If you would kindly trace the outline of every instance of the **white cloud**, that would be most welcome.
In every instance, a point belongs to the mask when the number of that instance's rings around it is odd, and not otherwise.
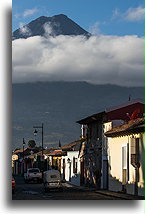
[[[136,8],[129,8],[124,15],[125,15],[124,18],[125,20],[133,22],[131,21],[140,21],[144,19],[144,7],[140,6]]]
[[[46,37],[51,35],[53,33],[53,29],[51,25],[51,22],[48,22],[43,25],[43,26],[45,33],[45,35]]]
[[[56,35],[55,29],[57,26],[57,32],[58,34],[59,24],[60,23],[55,23],[54,21],[52,25],[52,22],[47,22],[43,25],[43,27],[45,32],[44,35],[45,37],[54,36]]]
[[[107,84],[105,83],[116,84],[126,86],[139,86],[143,85],[143,39],[136,36],[102,36],[104,35],[97,36],[93,36],[88,39],[81,36],[62,36],[44,38],[39,36],[32,37],[25,39],[18,39],[13,41],[13,78],[13,82],[24,82],[47,81],[86,81],[98,84]]]
[[[100,35],[101,33],[101,32],[100,28],[99,28],[102,23],[100,22],[95,22],[94,24],[90,26],[89,31],[92,35]]]
[[[111,20],[112,18],[112,20],[117,19],[118,19],[130,22],[134,22],[143,21],[144,17],[144,7],[140,6],[139,7],[133,8],[129,8],[127,11],[123,12],[121,12],[117,7],[113,12]]]
[[[112,18],[111,19],[113,20],[119,17],[120,17],[121,13],[118,8],[115,8],[115,10],[113,10]]]
[[[20,30],[19,28],[19,30],[22,35],[26,35],[30,36],[31,34],[31,33],[30,29],[26,26],[24,26],[24,23],[19,23]]]
[[[19,13],[15,13],[14,16],[14,18],[18,19],[20,16],[20,14]]]
[[[32,8],[34,9],[28,9],[23,12],[23,17],[25,18],[29,16],[31,16],[37,13],[38,11],[38,9],[36,8]]]

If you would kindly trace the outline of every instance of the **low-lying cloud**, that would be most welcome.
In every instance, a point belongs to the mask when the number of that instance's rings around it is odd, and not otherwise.
[[[25,35],[31,36],[29,35],[31,35],[31,31],[27,26],[22,23],[18,24],[20,25],[20,30],[19,28],[20,34]]]
[[[13,47],[13,83],[25,82],[48,81],[85,81],[97,84],[104,84],[108,83],[126,86],[143,86],[143,39],[136,36],[106,36],[102,35],[98,36],[93,36],[88,39],[82,36],[66,36],[60,35],[60,36],[44,38],[40,36],[30,37],[26,39],[20,39],[14,40],[12,45]]]

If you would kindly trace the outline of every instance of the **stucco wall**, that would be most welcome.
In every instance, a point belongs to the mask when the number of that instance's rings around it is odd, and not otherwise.
[[[80,159],[78,158],[79,152],[80,151],[69,151],[71,152],[67,152],[67,156],[63,156],[61,162],[61,174],[63,174],[63,159],[65,159],[65,180],[71,183],[72,184],[79,186],[80,186]],[[74,173],[73,170],[73,157],[77,158],[77,173]],[[71,166],[71,180],[70,177],[70,164]],[[68,160],[69,158],[70,162],[69,164]]]
[[[131,135],[129,136],[118,137],[112,138],[108,138],[108,144],[109,164],[109,189],[115,191],[121,191],[122,187],[122,146],[129,145],[128,148],[129,156],[128,154],[129,159],[129,163],[128,168],[129,172],[129,176],[127,186],[126,184],[127,193],[132,194],[134,194],[134,190],[135,174],[135,169],[131,164],[131,154],[130,156],[131,140],[132,136]],[[143,188],[144,184],[143,175],[143,153],[144,149],[143,140],[143,134],[139,134],[141,135],[134,135],[135,138],[138,137],[140,138],[139,142],[139,146],[140,162],[139,174],[138,191],[139,195],[143,195]]]

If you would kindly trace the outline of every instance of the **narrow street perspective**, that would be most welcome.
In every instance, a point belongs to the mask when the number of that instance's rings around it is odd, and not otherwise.
[[[69,183],[63,183],[63,191],[61,192],[58,190],[52,190],[47,193],[44,190],[43,184],[33,183],[25,184],[23,177],[19,176],[16,176],[16,182],[17,184],[15,192],[12,196],[13,201],[14,200],[130,200],[143,199],[143,197],[137,197],[120,193],[118,193],[114,194],[113,192],[105,191],[98,191],[94,188],[88,188],[84,187],[80,188],[76,186],[68,184]]]
[[[40,128],[41,129],[42,141],[42,146],[37,148],[34,140],[30,140],[27,147],[24,137],[22,143],[24,148],[20,149],[16,149],[12,154],[13,193],[12,200],[19,200],[37,199],[68,200],[70,199],[79,200],[85,199],[90,200],[103,200],[107,199],[112,200],[125,199],[138,200],[143,199],[144,178],[143,177],[143,153],[144,149],[143,138],[143,104],[141,100],[133,100],[121,105],[107,109],[106,110],[87,117],[76,122],[81,125],[80,126],[81,135],[79,139],[64,145],[63,146],[59,140],[58,147],[43,148],[43,132],[44,124],[33,127],[35,136]]]

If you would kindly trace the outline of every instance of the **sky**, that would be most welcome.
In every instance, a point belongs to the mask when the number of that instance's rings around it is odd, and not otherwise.
[[[40,16],[53,16],[59,14],[65,14],[83,28],[88,31],[94,36],[87,40],[80,36],[75,37],[61,36],[53,38],[31,37],[27,39],[20,39],[13,41],[13,82],[30,82],[51,80],[56,81],[62,80],[69,81],[85,81],[96,84],[104,84],[108,83],[126,86],[143,86],[143,14],[144,12],[143,1],[139,0],[124,0],[120,1],[112,0],[62,0],[36,0],[26,1],[13,0],[12,21],[12,25],[13,31],[20,27],[21,27]],[[23,28],[24,34],[28,29]]]

